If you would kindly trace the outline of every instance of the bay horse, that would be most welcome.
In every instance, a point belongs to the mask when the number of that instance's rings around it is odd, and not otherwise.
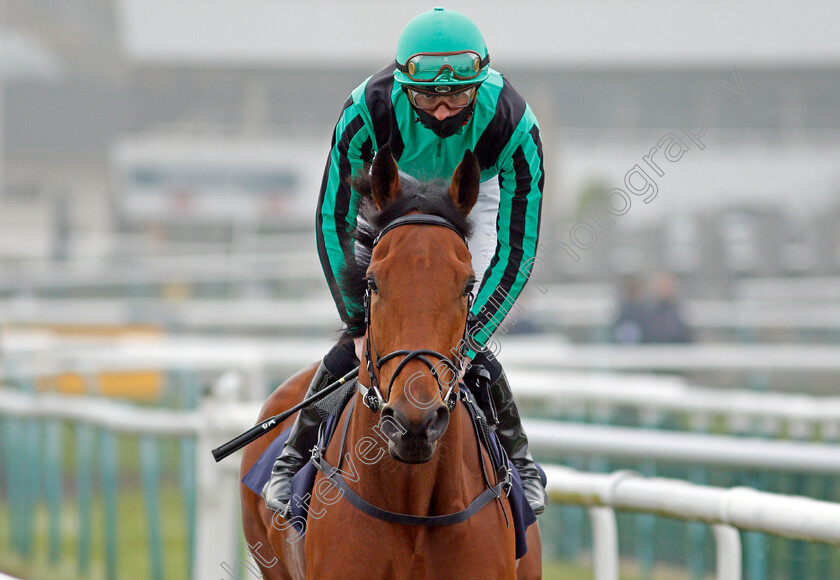
[[[421,182],[402,174],[386,145],[377,153],[367,174],[355,178],[354,187],[361,193],[360,212],[368,231],[355,230],[356,254],[370,252],[370,261],[344,273],[343,289],[358,298],[364,292],[365,349],[358,377],[359,388],[344,411],[322,460],[343,474],[344,490],[319,470],[310,502],[304,541],[297,530],[265,506],[263,499],[242,484],[240,491],[244,534],[250,551],[265,579],[385,578],[394,579],[541,578],[541,547],[538,523],[528,527],[528,554],[516,561],[510,503],[503,492],[469,515],[470,504],[494,485],[499,489],[500,475],[492,471],[487,451],[480,445],[467,410],[457,396],[457,375],[474,277],[465,239],[471,231],[467,216],[477,200],[480,176],[478,159],[468,151],[448,184],[444,181]],[[266,401],[258,421],[272,417],[300,402],[316,370],[317,363],[286,380]],[[350,502],[352,494],[378,511],[417,520],[467,514],[449,525],[410,525],[377,519]],[[240,470],[243,477],[277,435],[290,425],[295,416],[245,448]]]

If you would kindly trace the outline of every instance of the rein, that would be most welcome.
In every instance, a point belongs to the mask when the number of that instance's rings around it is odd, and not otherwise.
[[[470,292],[464,329],[464,335],[458,349],[457,356],[454,362],[444,354],[429,349],[399,350],[380,356],[372,340],[370,329],[371,315],[371,291],[367,288],[364,298],[364,305],[366,336],[366,344],[365,355],[370,387],[365,387],[359,383],[358,388],[365,406],[373,412],[379,412],[388,401],[382,395],[374,368],[379,371],[385,363],[399,356],[403,357],[391,377],[388,387],[389,394],[395,379],[411,360],[418,359],[426,365],[437,382],[440,389],[446,391],[442,398],[450,413],[454,408],[458,398],[455,389],[463,361],[468,329],[468,323],[473,298]],[[429,225],[445,227],[457,233],[463,242],[467,243],[461,232],[449,221],[439,216],[424,214],[410,214],[396,219],[389,224],[378,234],[373,243],[372,248],[376,246],[384,235],[393,229],[406,225]],[[439,373],[441,365],[451,373],[451,380],[444,382]],[[439,359],[438,363],[434,364],[429,360],[429,356]]]

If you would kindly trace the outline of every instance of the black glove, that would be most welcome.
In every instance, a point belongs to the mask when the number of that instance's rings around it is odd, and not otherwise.
[[[476,400],[477,404],[484,414],[489,425],[494,426],[498,425],[498,417],[492,397],[490,393],[490,386],[491,376],[489,372],[484,366],[472,363],[468,368],[464,377],[465,382]]]

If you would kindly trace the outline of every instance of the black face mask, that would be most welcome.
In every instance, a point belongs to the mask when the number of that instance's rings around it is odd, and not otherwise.
[[[456,114],[446,118],[442,121],[437,119],[432,115],[421,109],[414,107],[421,122],[438,136],[442,138],[446,138],[456,133],[460,127],[464,125],[473,112],[474,102],[469,105]]]

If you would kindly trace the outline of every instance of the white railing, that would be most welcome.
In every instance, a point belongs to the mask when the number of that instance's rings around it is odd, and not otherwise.
[[[219,464],[214,463],[210,450],[252,426],[255,422],[259,412],[259,405],[238,403],[218,398],[209,398],[203,401],[198,411],[180,411],[149,409],[93,397],[77,397],[54,394],[32,395],[8,389],[0,389],[0,415],[20,419],[45,419],[62,420],[102,428],[108,432],[151,436],[194,437],[196,442],[196,552],[194,556],[193,580],[201,580],[218,576],[222,562],[233,564],[240,560],[237,539],[240,527],[239,488],[239,467],[238,454]]]
[[[717,551],[717,580],[740,580],[742,566],[739,530],[752,530],[789,538],[840,545],[840,504],[814,500],[809,498],[766,493],[743,487],[728,489],[697,485],[682,481],[657,478],[644,478],[632,472],[621,471],[610,474],[585,473],[558,466],[544,466],[548,479],[548,491],[553,501],[588,507],[593,529],[593,561],[596,580],[618,580],[618,536],[614,510],[633,511],[706,523],[712,527]]]
[[[52,299],[26,298],[0,299],[0,319],[13,324],[44,325],[104,325],[115,326],[146,325],[173,326],[197,331],[214,328],[231,332],[243,329],[269,329],[277,331],[314,332],[324,335],[340,327],[340,321],[330,300],[322,292],[320,297],[289,299],[268,299],[264,298],[179,300],[114,298],[110,299]],[[274,269],[266,268],[266,276],[273,276]]]
[[[164,338],[153,336],[129,336],[125,338],[94,339],[68,342],[46,334],[30,334],[10,335],[6,341],[0,333],[0,376],[4,375],[8,378],[48,376],[63,373],[75,373],[83,376],[91,394],[98,394],[97,378],[101,372],[144,370],[173,371],[188,371],[223,374],[228,371],[240,372],[248,399],[263,402],[266,396],[268,371],[279,370],[290,375],[309,363],[320,360],[333,344],[329,341],[285,339],[263,340],[233,337],[210,340],[199,337]]]
[[[840,474],[840,445],[717,435],[560,422],[529,419],[524,419],[523,424],[532,447],[538,455],[563,453],[564,456],[582,455],[618,459],[635,459],[694,465],[735,467],[745,469],[785,471],[819,474]]]
[[[714,369],[732,371],[794,370],[800,372],[840,372],[840,347],[817,347],[813,345],[752,346],[708,345],[689,347],[585,347],[570,345],[553,339],[539,340],[512,337],[505,342],[500,355],[518,400],[540,402],[544,409],[562,412],[588,405],[607,412],[618,406],[631,407],[652,415],[668,412],[688,413],[700,426],[711,414],[728,418],[732,432],[745,432],[751,420],[757,420],[763,433],[776,432],[781,421],[788,421],[792,437],[801,437],[813,425],[819,425],[823,439],[840,439],[840,397],[819,397],[810,395],[690,386],[680,377],[637,373],[651,367],[666,370]],[[233,337],[173,337],[130,335],[123,338],[66,340],[46,332],[0,332],[0,375],[22,378],[76,373],[84,377],[92,395],[97,393],[98,374],[106,371],[169,370],[222,374],[229,370],[239,371],[249,399],[262,402],[269,388],[268,377],[280,377],[322,357],[333,344],[327,340],[279,338],[270,340]],[[612,372],[629,368],[633,374]]]
[[[572,344],[553,334],[508,336],[501,339],[498,357],[507,368],[518,367],[523,369],[558,370],[578,369],[599,371],[610,370],[645,372],[667,370],[682,371],[765,371],[840,372],[840,346],[803,344],[742,344],[708,343],[689,345],[646,345],[640,346],[584,345]],[[231,347],[238,341],[257,353],[253,356],[262,358],[269,365],[278,357],[289,359],[274,344],[296,345],[295,354],[301,352],[316,353],[318,359],[327,351],[321,351],[324,345],[333,346],[328,340],[307,339],[283,340],[234,337],[211,338],[199,336],[115,340],[111,343],[117,348],[122,359],[130,357],[132,352],[137,352],[142,357],[146,353],[199,349],[220,350]],[[3,353],[14,354],[16,333],[10,331],[7,338],[0,336],[9,346]],[[71,348],[64,351],[68,355],[76,354],[80,359],[88,356],[92,351]],[[103,354],[110,344],[102,344]],[[314,312],[305,307],[306,312],[310,315]],[[494,349],[499,343],[492,343]]]
[[[48,418],[78,422],[120,433],[137,433],[162,436],[194,435],[201,428],[202,418],[197,412],[142,408],[93,397],[77,397],[53,394],[32,395],[9,389],[0,389],[0,413],[23,419],[39,419]]]
[[[740,569],[740,545],[732,527],[760,531],[792,538],[840,544],[840,505],[766,493],[744,488],[724,489],[700,486],[685,482],[642,478],[626,472],[609,475],[580,473],[563,467],[548,466],[549,490],[556,501],[588,506],[593,517],[597,579],[616,578],[617,539],[612,509],[632,510],[712,523],[718,546],[719,578],[736,579]],[[260,406],[211,397],[203,401],[198,411],[168,411],[144,409],[114,402],[85,397],[70,397],[52,394],[32,395],[0,388],[0,414],[20,418],[53,418],[93,425],[116,432],[166,436],[195,436],[197,444],[197,541],[194,579],[207,578],[218,572],[222,562],[233,564],[240,561],[233,535],[239,526],[238,462],[234,457],[216,465],[209,450],[253,425]],[[817,473],[840,473],[840,450],[834,446],[794,442],[779,442],[728,437],[565,424],[531,420],[524,423],[535,449],[557,454],[586,453],[642,457],[686,462],[697,465],[737,465],[744,468],[794,470]]]
[[[550,335],[540,336],[516,336],[504,337],[498,358],[507,368],[516,367],[534,369],[576,369],[648,372],[652,371],[705,372],[727,371],[792,372],[840,372],[840,346],[807,344],[716,344],[617,346],[613,345],[574,345]]]
[[[624,346],[571,344],[553,335],[505,336],[499,350],[499,360],[509,369],[551,372],[575,370],[588,371],[630,371],[635,372],[668,371],[684,372],[697,371],[840,373],[840,345],[780,344],[721,344]],[[300,367],[323,356],[333,343],[326,339],[266,339],[235,337],[169,336],[101,340],[79,345],[44,334],[35,340],[24,333],[0,331],[0,345],[5,359],[30,356],[39,360],[60,359],[69,364],[130,368],[140,368],[136,364],[159,364],[169,369],[181,359],[183,368],[193,365],[219,368],[219,360],[246,359],[263,367],[296,365]],[[298,310],[300,316],[315,316],[305,307]]]
[[[618,407],[637,409],[643,427],[655,425],[667,413],[677,413],[688,417],[692,429],[704,430],[710,425],[712,416],[724,418],[727,431],[735,433],[758,432],[762,435],[775,436],[786,426],[789,438],[809,439],[817,426],[822,440],[840,440],[840,397],[831,397],[737,389],[726,389],[692,386],[675,376],[561,371],[530,371],[514,366],[507,373],[518,401],[539,404],[543,413],[561,416],[583,416],[587,407],[600,417],[607,417]]]
[[[72,323],[77,324],[131,324],[158,322],[155,313],[166,312],[168,323],[188,328],[226,327],[231,330],[246,328],[286,328],[309,331],[320,331],[338,327],[339,318],[325,288],[317,291],[317,298],[273,298],[183,299],[175,301],[158,298],[129,297],[100,299],[13,298],[0,300],[0,313],[7,321],[24,324]],[[311,266],[267,262],[194,270],[196,265],[169,264],[170,271],[140,271],[133,269],[104,275],[96,271],[58,282],[48,273],[39,276],[17,273],[11,276],[17,289],[57,290],[63,289],[165,285],[170,284],[229,283],[235,284],[271,283],[280,271],[290,271],[292,275],[284,275],[284,282],[308,283],[312,288],[320,286],[319,271],[313,271]],[[840,304],[830,302],[778,304],[774,303],[694,300],[684,304],[685,321],[694,329],[717,330],[764,329],[771,330],[840,330]],[[593,297],[555,297],[547,295],[526,304],[522,313],[524,319],[538,321],[545,329],[592,328],[608,327],[615,319],[617,305],[612,299]],[[298,317],[298,306],[301,302],[317,315],[313,318]],[[514,317],[506,323],[515,330]]]
[[[284,278],[289,275],[295,278],[305,276],[317,281],[320,267],[309,251],[299,249],[282,251],[228,252],[216,247],[211,253],[187,253],[156,256],[152,255],[114,256],[114,264],[103,260],[78,260],[66,262],[26,262],[20,266],[3,269],[6,274],[14,274],[16,283],[58,291],[84,285],[128,285],[134,283],[199,282],[231,279],[238,280],[262,280],[269,276],[277,277],[281,272]],[[265,267],[283,268],[279,271],[267,272]]]
[[[840,474],[840,447],[832,444],[769,440],[765,439],[572,423],[524,418],[523,423],[534,449],[546,453],[582,454],[613,458],[636,458],[670,462],[829,474]],[[202,411],[179,411],[142,408],[93,397],[77,397],[54,394],[32,395],[9,389],[0,389],[0,413],[22,418],[53,418],[82,422],[116,432],[139,433],[164,436],[193,435],[208,427],[211,433],[237,434],[255,424],[260,405],[208,398],[202,404]]]
[[[507,373],[517,398],[535,399],[548,402],[560,408],[574,401],[664,411],[742,416],[754,416],[815,422],[840,420],[840,397],[822,397],[803,394],[692,386],[676,376],[559,371],[530,371],[516,366]]]
[[[734,284],[734,294],[737,300],[771,301],[792,303],[796,301],[808,302],[821,301],[832,302],[836,304],[840,295],[840,276],[808,276],[804,277],[784,278],[762,278],[741,280]]]

